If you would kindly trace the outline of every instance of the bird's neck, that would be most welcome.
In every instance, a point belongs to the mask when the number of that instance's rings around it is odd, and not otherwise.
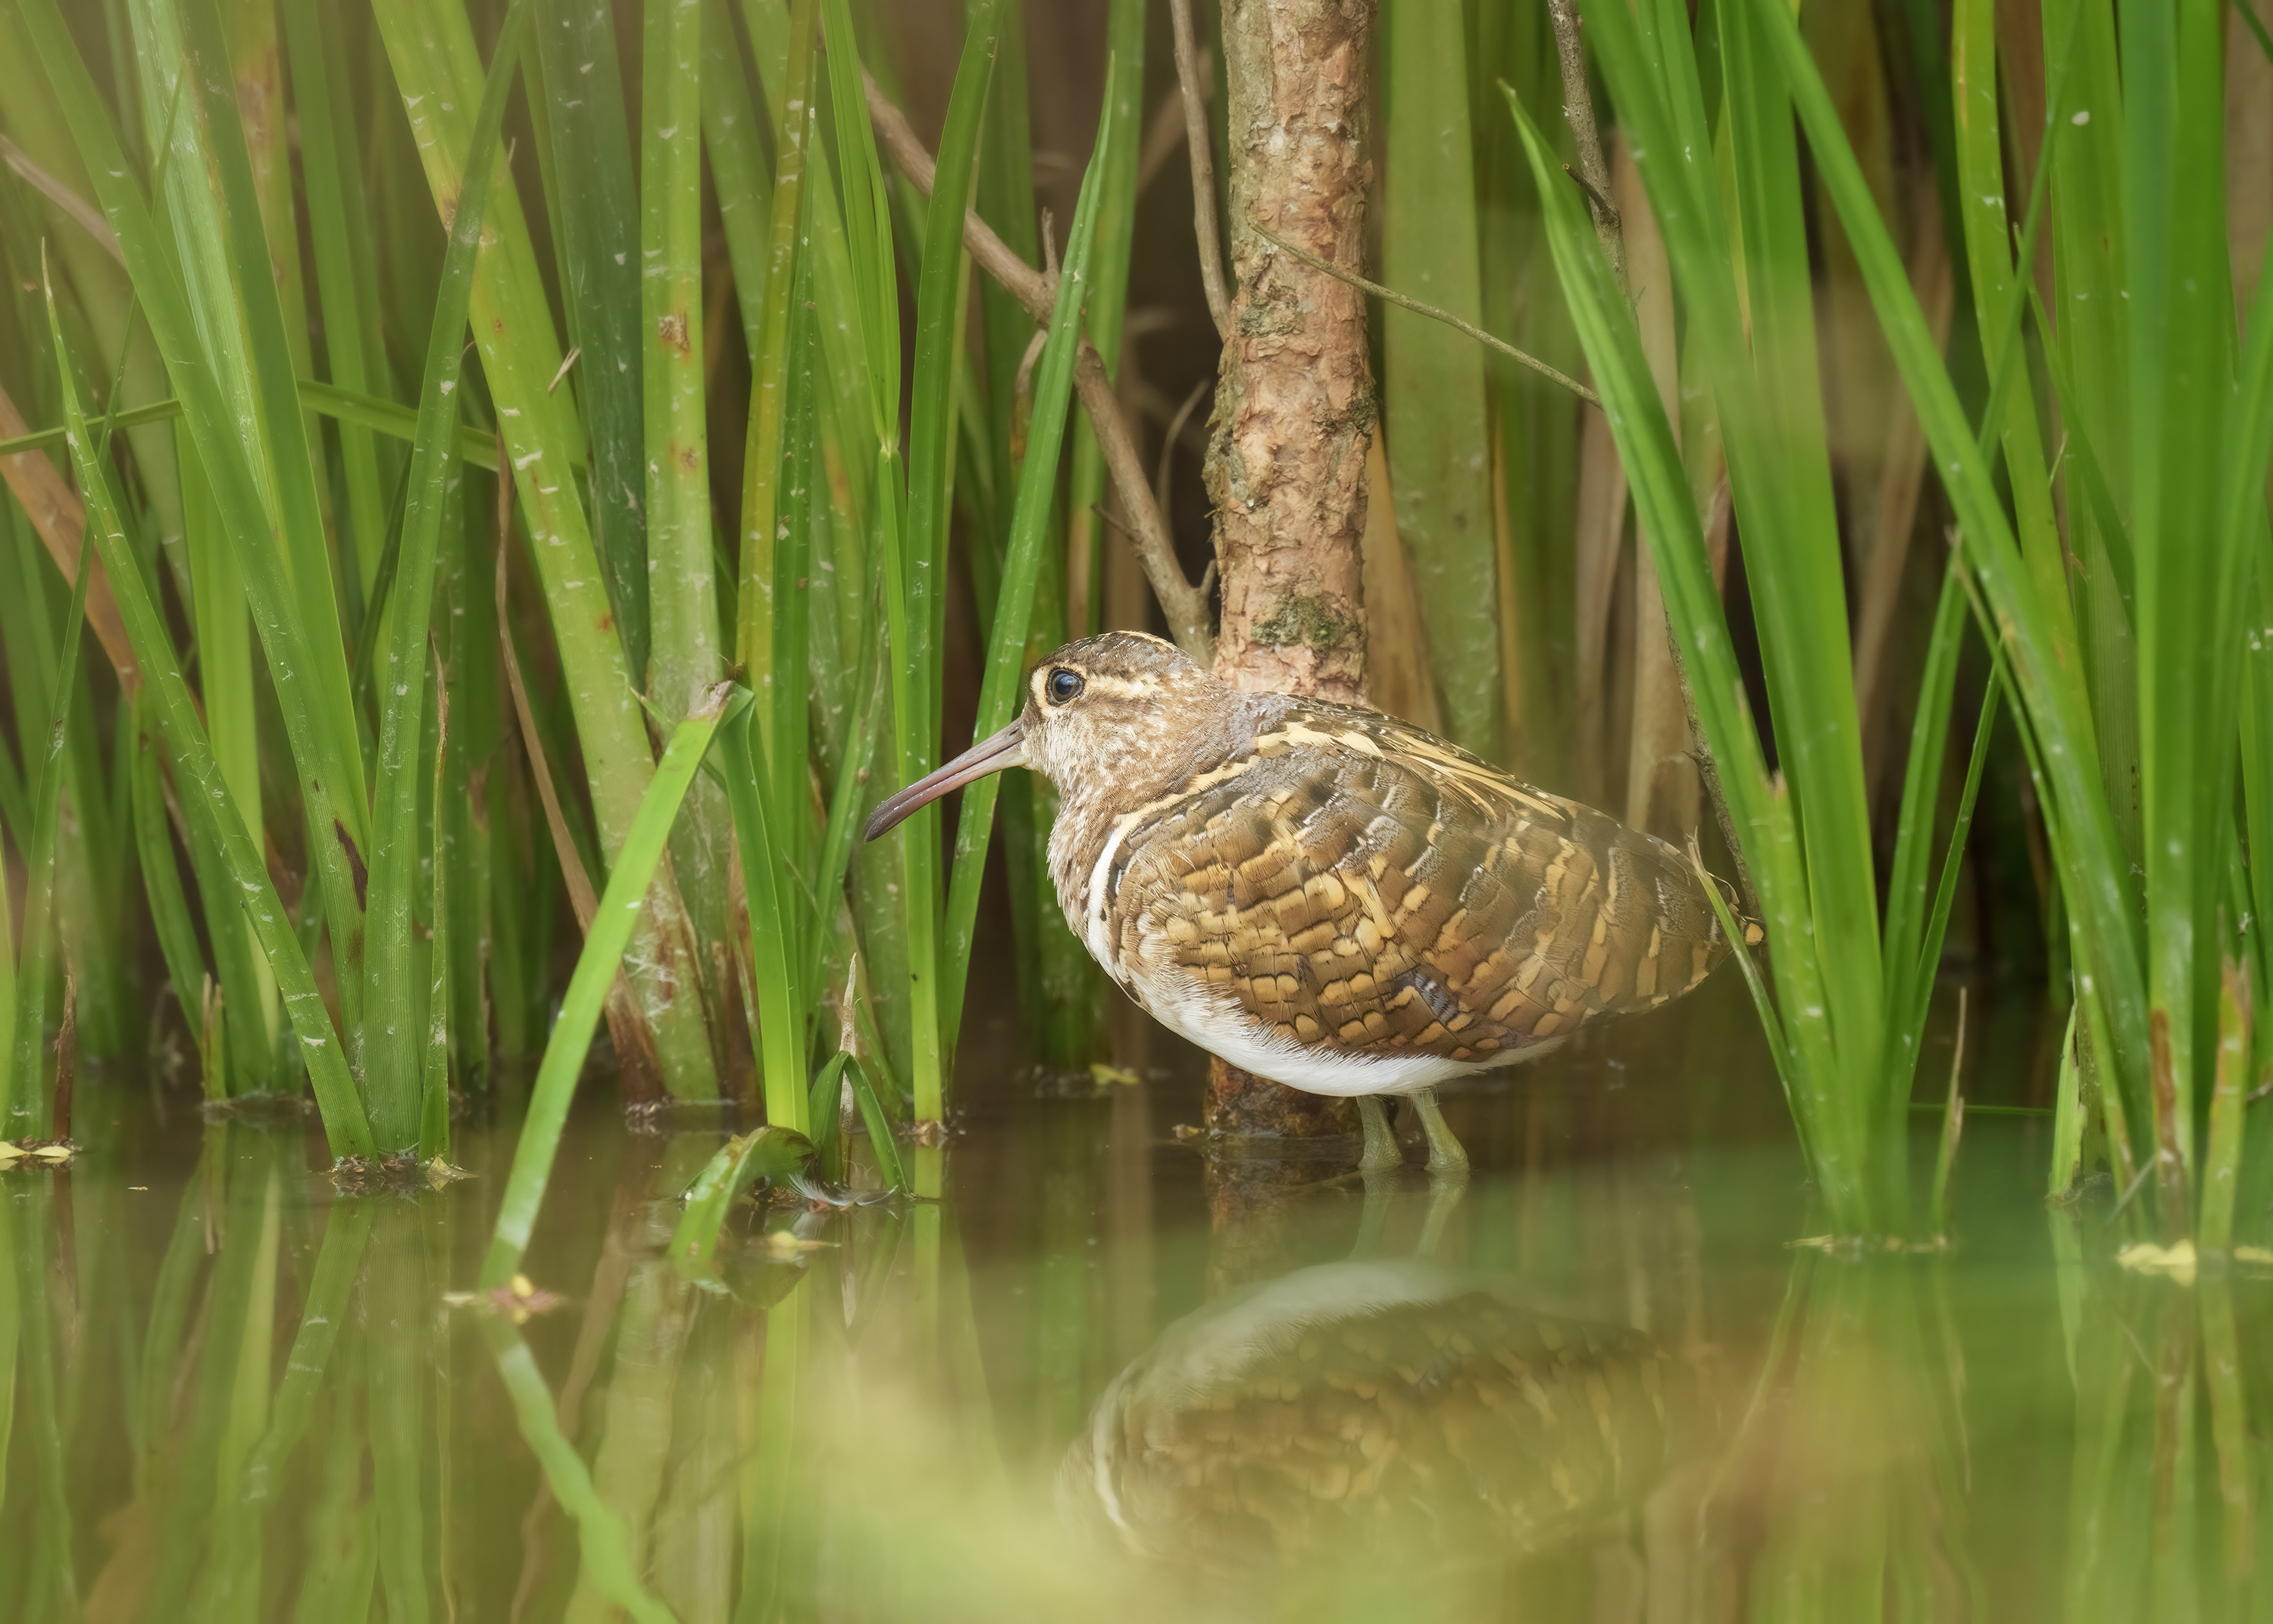
[[[1220,709],[1151,736],[1120,757],[1118,771],[1084,772],[1059,783],[1060,805],[1048,842],[1048,862],[1062,910],[1076,935],[1086,940],[1092,882],[1099,864],[1124,815],[1172,801],[1181,786],[1248,751],[1258,731],[1268,728],[1286,702],[1286,696],[1233,694]],[[1137,834],[1132,827],[1124,841]]]

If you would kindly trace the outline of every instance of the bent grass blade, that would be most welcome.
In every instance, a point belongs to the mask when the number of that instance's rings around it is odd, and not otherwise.
[[[479,1281],[484,1290],[505,1284],[519,1269],[546,1189],[571,1100],[608,992],[648,900],[649,886],[687,790],[720,728],[739,720],[750,703],[748,692],[722,684],[675,730],[627,831],[571,978],[537,1074],[502,1201],[497,1227]]]
[[[733,1204],[756,1182],[782,1183],[806,1169],[815,1151],[813,1143],[799,1133],[769,1125],[730,1140],[710,1158],[685,1194],[686,1208],[673,1231],[668,1250],[675,1267],[693,1276],[706,1274],[721,1228]]]

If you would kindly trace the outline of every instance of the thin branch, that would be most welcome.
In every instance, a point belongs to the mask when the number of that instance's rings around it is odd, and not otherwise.
[[[1186,124],[1186,141],[1192,177],[1194,221],[1200,270],[1208,308],[1219,337],[1227,339],[1230,331],[1231,296],[1226,272],[1216,210],[1216,191],[1211,137],[1205,109],[1205,94],[1199,75],[1190,0],[1170,0],[1174,56]]]
[[[1579,161],[1575,178],[1587,195],[1592,218],[1618,287],[1629,295],[1621,218],[1610,200],[1611,183],[1596,125],[1579,36],[1580,23],[1572,0],[1548,0],[1548,9],[1556,39],[1564,98],[1564,116],[1573,136]]]
[[[1174,451],[1186,425],[1201,400],[1210,393],[1213,380],[1204,378],[1196,385],[1170,422],[1164,436],[1156,475],[1155,498],[1160,511],[1169,510],[1170,479]]]
[[[1075,384],[1126,514],[1139,562],[1167,621],[1174,640],[1203,666],[1212,662],[1214,639],[1207,595],[1187,580],[1176,558],[1174,542],[1151,490],[1139,453],[1102,362],[1093,347],[1084,340],[1076,364]],[[1050,319],[1054,292],[1047,279],[1009,248],[974,211],[965,210],[964,240],[974,260],[1039,321]],[[894,162],[926,198],[933,189],[935,164],[901,113],[870,77],[865,82],[872,122]]]
[[[1428,304],[1335,265],[1278,236],[1258,223],[1251,223],[1251,229],[1278,248],[1291,254],[1310,266],[1383,300],[1451,327],[1558,384],[1588,403],[1601,404],[1595,392],[1547,363],[1450,312]]]

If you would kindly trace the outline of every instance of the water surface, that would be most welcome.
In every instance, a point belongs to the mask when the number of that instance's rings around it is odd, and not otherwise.
[[[439,1187],[341,1188],[310,1121],[204,1121],[182,1096],[113,1076],[83,1087],[77,1163],[0,1178],[0,1617],[30,1620],[1077,1619],[1812,1620],[2264,1617],[2273,1602],[2259,1570],[2273,1282],[2251,1267],[2187,1283],[2123,1269],[2094,1207],[2046,1209],[2038,1119],[1977,1115],[1965,1131],[1949,1250],[1862,1256],[1813,1248],[1803,1169],[1760,1062],[1707,1018],[1449,1100],[1478,1170],[1463,1186],[1351,1175],[1343,1147],[1312,1159],[1211,1160],[1174,1130],[1197,1109],[1189,1076],[1068,1089],[965,1072],[971,1107],[944,1149],[914,1151],[930,1201],[739,1211],[708,1276],[664,1255],[681,1191],[723,1137],[719,1122],[687,1118],[636,1132],[597,1095],[575,1117],[529,1260],[529,1292],[468,1300],[512,1143],[510,1111],[461,1124],[455,1156],[472,1177]],[[2028,1094],[2035,1018],[2017,1013],[1975,1064],[1984,1088]]]

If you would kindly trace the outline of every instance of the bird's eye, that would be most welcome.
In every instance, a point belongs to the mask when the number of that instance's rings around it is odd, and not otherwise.
[[[1046,679],[1046,691],[1051,703],[1058,705],[1067,704],[1081,693],[1084,686],[1084,680],[1079,673],[1068,668],[1060,667],[1053,670]]]

